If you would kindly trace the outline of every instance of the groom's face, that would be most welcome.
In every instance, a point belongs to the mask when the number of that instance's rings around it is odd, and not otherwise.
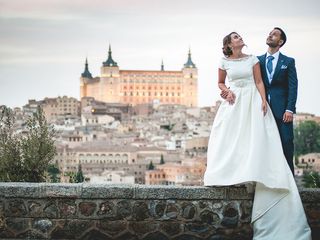
[[[275,29],[273,30],[269,33],[269,34],[267,38],[266,43],[268,46],[273,48],[280,47],[283,42],[283,40],[281,38],[281,32],[279,30]]]

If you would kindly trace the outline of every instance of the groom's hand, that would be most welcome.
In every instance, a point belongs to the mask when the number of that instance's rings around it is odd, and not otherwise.
[[[283,116],[283,121],[286,123],[292,122],[293,120],[293,113],[286,111]]]

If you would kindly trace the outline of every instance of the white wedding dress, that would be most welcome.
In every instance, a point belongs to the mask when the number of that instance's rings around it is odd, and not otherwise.
[[[276,123],[269,107],[266,115],[264,116],[261,108],[262,100],[254,82],[253,73],[253,66],[259,61],[253,54],[243,58],[234,60],[222,58],[220,68],[227,71],[230,88],[236,95],[235,103],[231,106],[226,100],[221,104],[212,126],[207,155],[207,167],[204,177],[204,186],[210,186],[229,185],[255,182],[256,186],[252,214],[252,220],[254,236],[253,240],[311,240],[311,233],[295,181],[284,156]]]

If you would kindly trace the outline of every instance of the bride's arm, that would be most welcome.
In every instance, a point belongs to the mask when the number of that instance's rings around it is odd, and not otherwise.
[[[228,91],[230,90],[226,87],[225,83],[226,75],[226,71],[219,68],[218,71],[218,88],[219,86],[220,90],[224,91]]]
[[[266,96],[265,89],[263,81],[261,75],[260,67],[259,63],[256,63],[253,67],[253,71],[254,79],[256,86],[260,94],[262,101],[262,109],[264,113],[265,115],[267,111],[267,107]]]
[[[222,94],[229,103],[229,104],[233,104],[235,100],[235,96],[233,92],[229,89],[227,87],[225,84],[226,75],[227,75],[226,71],[219,68],[218,71],[218,86],[222,92]]]

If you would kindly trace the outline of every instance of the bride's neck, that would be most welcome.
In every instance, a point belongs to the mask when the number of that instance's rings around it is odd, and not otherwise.
[[[230,54],[230,58],[242,58],[244,55],[240,49],[238,50],[233,50],[233,52],[231,56]]]

